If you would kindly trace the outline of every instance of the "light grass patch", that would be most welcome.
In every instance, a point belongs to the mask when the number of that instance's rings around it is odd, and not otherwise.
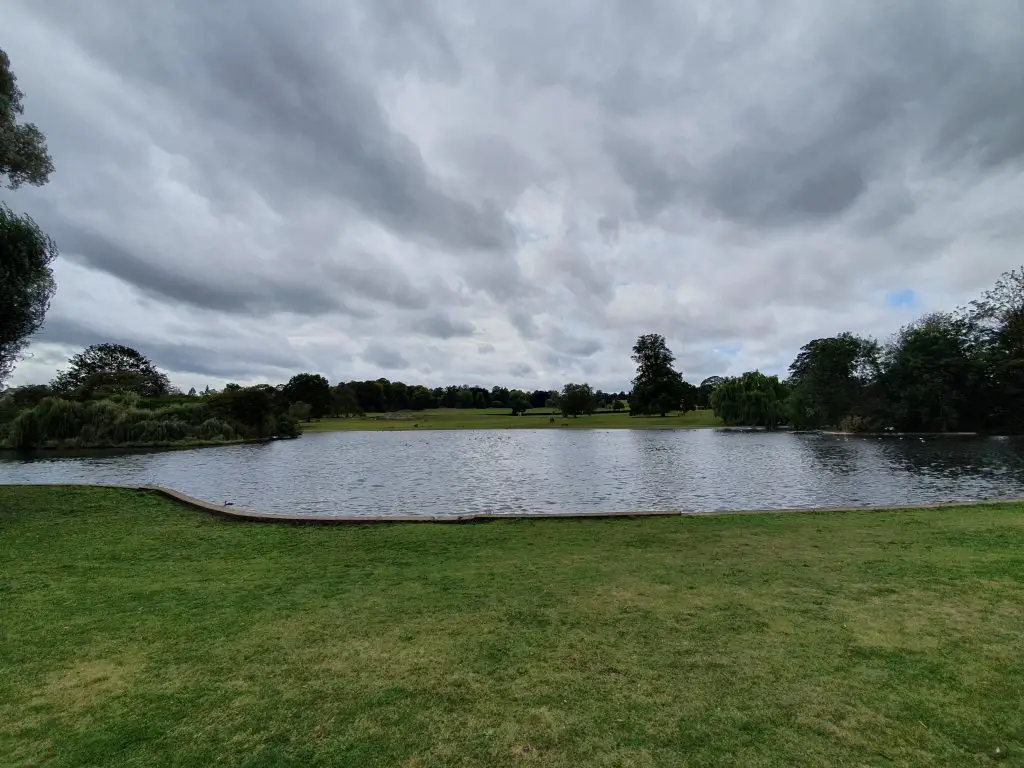
[[[108,698],[124,690],[130,678],[136,674],[141,664],[137,658],[115,660],[101,659],[77,661],[67,669],[54,674],[41,691],[43,699],[60,709],[74,711],[101,704]]]

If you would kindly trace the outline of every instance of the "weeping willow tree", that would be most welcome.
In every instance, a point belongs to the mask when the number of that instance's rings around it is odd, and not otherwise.
[[[716,414],[727,426],[756,426],[774,430],[783,420],[786,412],[787,387],[775,376],[767,376],[758,371],[752,371],[741,376],[726,379],[717,385],[710,397],[710,404]]]

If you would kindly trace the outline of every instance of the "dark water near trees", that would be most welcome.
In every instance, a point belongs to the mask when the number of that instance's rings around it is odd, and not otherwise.
[[[897,505],[945,501],[1024,497],[1024,441],[994,438],[863,438],[777,433],[740,433],[711,430],[494,430],[309,434],[297,440],[180,451],[92,457],[0,461],[0,482],[80,482],[166,485],[208,501],[279,514],[364,515],[400,514],[427,515],[561,511],[669,510],[702,511],[824,506]]]

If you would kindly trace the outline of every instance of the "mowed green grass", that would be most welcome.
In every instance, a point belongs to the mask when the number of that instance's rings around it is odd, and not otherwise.
[[[1024,507],[1011,505],[936,510],[668,518],[319,527],[227,522],[137,492],[93,489],[0,488],[0,766],[24,766],[972,766],[1024,764]]]
[[[501,429],[518,428],[535,429],[558,428],[584,428],[597,429],[620,428],[638,429],[643,428],[697,428],[722,426],[722,422],[710,410],[694,411],[681,414],[630,417],[627,412],[600,411],[591,415],[565,418],[549,409],[535,409],[522,416],[512,416],[509,409],[449,409],[445,408],[395,414],[372,414],[362,417],[324,419],[301,424],[303,431],[442,429]]]

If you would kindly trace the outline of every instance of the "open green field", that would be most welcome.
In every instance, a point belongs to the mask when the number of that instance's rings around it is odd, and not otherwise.
[[[452,409],[445,408],[392,414],[372,414],[362,417],[324,419],[301,424],[303,431],[436,429],[581,428],[599,429],[616,428],[697,428],[723,426],[711,410],[693,411],[684,414],[671,414],[665,417],[655,416],[630,417],[627,412],[600,411],[591,415],[566,418],[547,409],[534,409],[521,416],[512,416],[509,409]]]
[[[95,489],[0,488],[0,765],[9,766],[766,766],[965,766],[1024,765],[1024,507],[1011,505],[934,510],[668,518],[321,527],[227,522],[138,492]]]

